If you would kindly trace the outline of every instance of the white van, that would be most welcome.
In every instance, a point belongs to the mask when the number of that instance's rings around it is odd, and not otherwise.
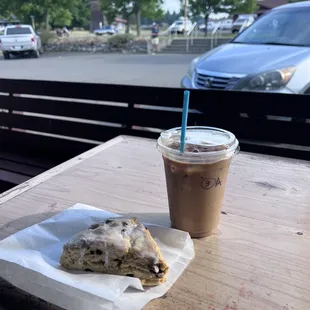
[[[230,30],[231,32],[233,25],[233,20],[231,19],[226,19],[228,20],[224,20],[221,22],[220,29],[223,30]]]
[[[191,21],[187,19],[185,20],[183,19],[182,21],[181,19],[176,21],[171,25],[170,32],[173,33],[183,34],[191,29],[193,25]]]

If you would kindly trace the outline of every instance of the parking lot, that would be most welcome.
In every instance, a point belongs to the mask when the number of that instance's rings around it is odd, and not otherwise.
[[[134,55],[112,54],[100,54],[46,53],[40,59],[28,58],[16,58],[9,60],[0,59],[1,78],[54,80],[102,83],[108,83],[138,85],[163,86],[172,87],[179,87],[181,78],[186,72],[191,61],[196,55]]]

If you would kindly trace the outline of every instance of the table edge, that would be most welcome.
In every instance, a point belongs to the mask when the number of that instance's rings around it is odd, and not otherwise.
[[[127,138],[123,136],[118,136],[93,148],[68,160],[30,179],[29,180],[18,185],[1,194],[0,195],[0,207],[4,203],[13,198],[44,182],[52,177],[57,175],[62,172],[91,157],[99,153],[104,150],[109,148],[125,140]]]

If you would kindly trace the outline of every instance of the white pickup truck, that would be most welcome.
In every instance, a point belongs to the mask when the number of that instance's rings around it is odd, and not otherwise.
[[[41,40],[38,34],[37,35],[30,25],[10,25],[5,28],[4,33],[0,40],[0,48],[3,53],[4,59],[10,59],[10,55],[20,55],[31,54],[38,59],[40,55],[43,52]]]

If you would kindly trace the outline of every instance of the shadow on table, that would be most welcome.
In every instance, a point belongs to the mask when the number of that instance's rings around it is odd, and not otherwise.
[[[54,212],[50,212],[35,214],[19,218],[15,220],[8,222],[4,225],[0,225],[0,241],[5,238],[17,232],[33,225],[41,222],[45,220],[54,216],[60,212],[58,211],[52,211]]]

